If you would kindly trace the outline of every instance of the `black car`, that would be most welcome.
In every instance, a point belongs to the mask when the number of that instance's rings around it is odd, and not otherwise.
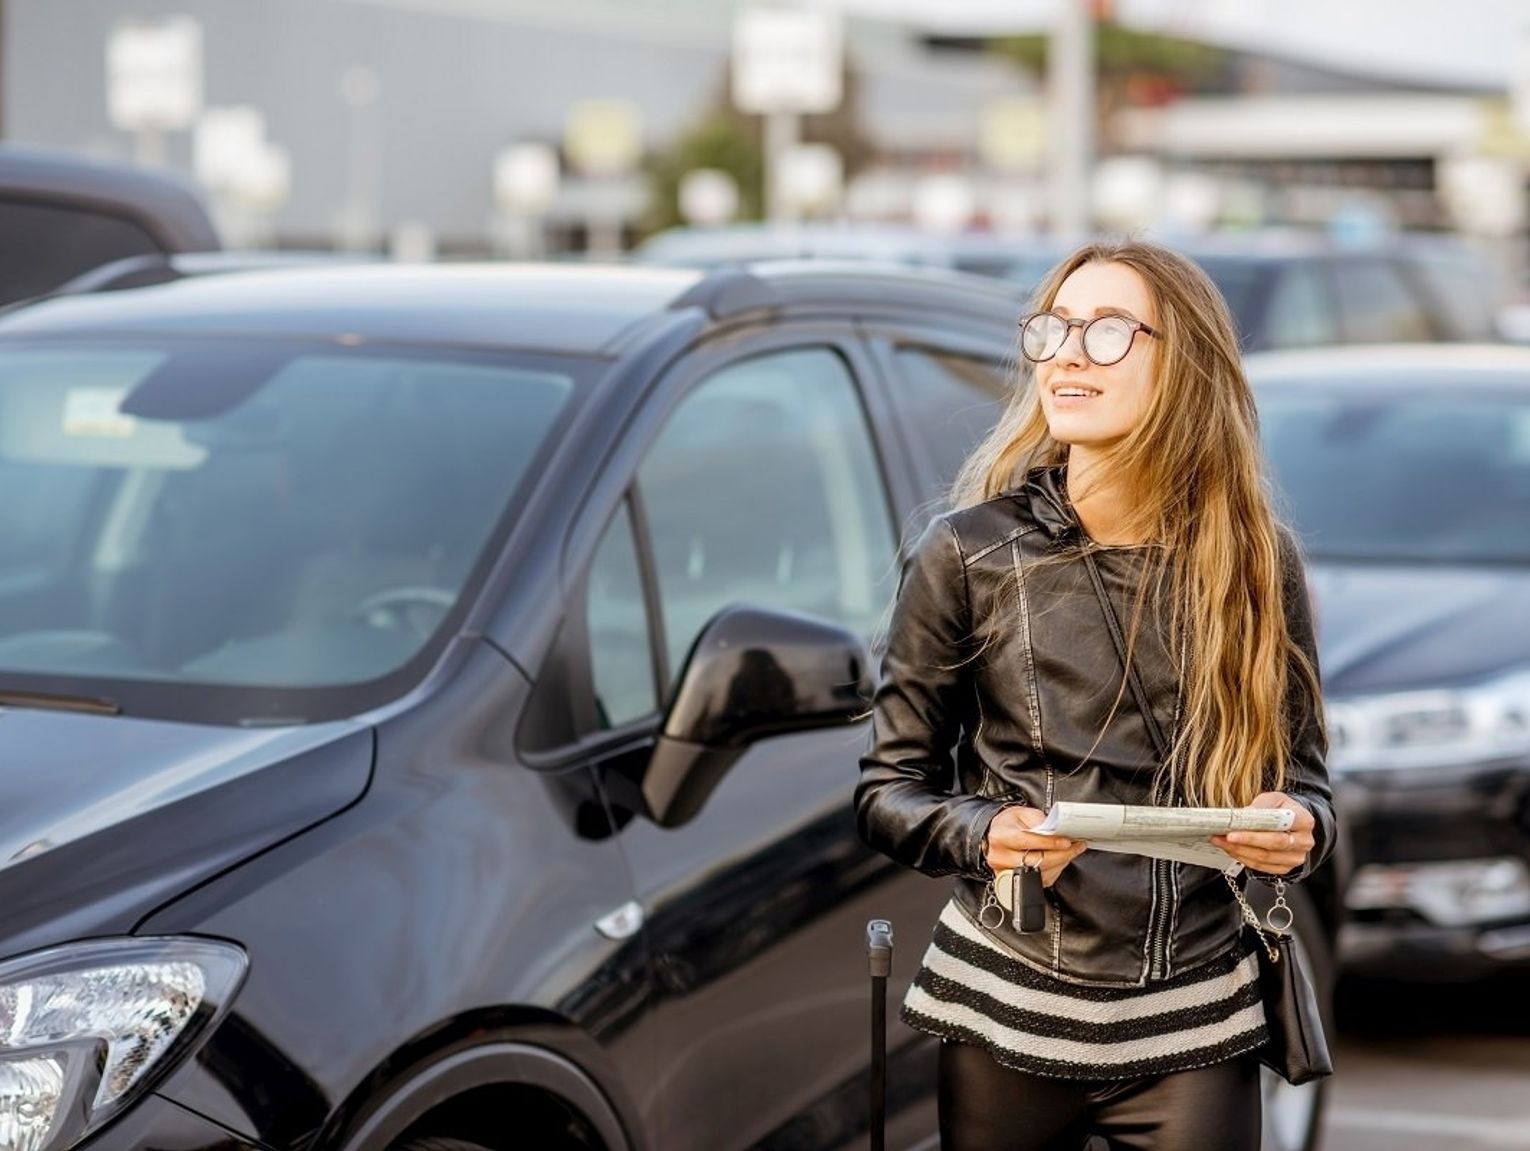
[[[159,257],[170,253],[214,251],[222,247],[205,198],[195,188],[172,174],[125,163],[6,143],[0,145],[0,305],[42,295],[105,263],[137,257]]]
[[[1250,356],[1270,463],[1308,550],[1332,746],[1330,761],[1354,872],[1345,892],[1350,917],[1341,938],[1346,967],[1424,978],[1459,978],[1530,963],[1530,349],[1407,346]]]
[[[1019,297],[997,283],[816,264],[713,273],[589,267],[308,268],[218,274],[36,303],[0,319],[0,490],[0,662],[3,864],[0,868],[0,1129],[26,1131],[29,1147],[407,1151],[858,1147],[866,1127],[867,920],[890,917],[900,937],[891,995],[901,997],[949,887],[896,866],[859,843],[849,802],[865,734],[868,650],[897,584],[899,539],[915,539],[960,454],[991,417]],[[893,1021],[890,1146],[933,1145],[933,1045]],[[1271,1148],[1307,1145],[1322,1101],[1321,1086],[1271,1094]],[[1324,977],[1327,936],[1299,896],[1307,947]]]

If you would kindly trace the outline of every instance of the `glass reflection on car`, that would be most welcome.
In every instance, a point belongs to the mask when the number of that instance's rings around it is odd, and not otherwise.
[[[395,672],[423,649],[455,606],[520,483],[551,438],[575,386],[570,373],[496,358],[371,347],[190,340],[114,344],[12,345],[0,349],[0,488],[12,494],[0,504],[0,685],[22,689],[56,676],[109,697],[132,681],[290,690],[372,682]],[[181,711],[196,711],[193,692]]]

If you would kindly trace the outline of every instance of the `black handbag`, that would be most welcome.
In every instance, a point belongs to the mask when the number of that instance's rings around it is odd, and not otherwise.
[[[1288,927],[1291,913],[1284,899],[1284,881],[1276,880],[1276,901],[1267,918],[1267,930],[1228,871],[1223,874],[1242,910],[1245,923],[1252,927],[1259,939],[1257,954],[1261,992],[1269,1037],[1257,1053],[1261,1062],[1294,1086],[1334,1073],[1316,994],[1303,968],[1291,932],[1274,928],[1272,919],[1283,912]]]
[[[1261,1062],[1294,1086],[1333,1074],[1333,1066],[1316,995],[1302,965],[1291,934],[1292,913],[1284,898],[1285,881],[1276,879],[1276,901],[1269,914],[1267,931],[1233,877],[1235,869],[1222,873],[1242,911],[1244,921],[1258,936],[1259,979],[1268,1035],[1266,1042],[1255,1052]],[[1159,758],[1166,764],[1170,752],[1134,666],[1127,662],[1124,643],[1114,608],[1110,603],[1092,555],[1085,544],[1084,559],[1134,698]],[[1275,928],[1276,917],[1282,918],[1282,927]]]

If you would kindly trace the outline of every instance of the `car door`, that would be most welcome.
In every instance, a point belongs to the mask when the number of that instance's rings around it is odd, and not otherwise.
[[[855,1131],[865,1111],[867,980],[865,924],[878,915],[927,933],[947,886],[897,867],[858,841],[851,797],[869,726],[862,724],[767,738],[749,747],[690,821],[673,829],[618,813],[619,833],[651,954],[655,982],[648,1006],[626,1040],[623,1072],[646,1115],[652,1145],[671,1151],[722,1151],[802,1139],[825,1148]],[[734,602],[811,613],[872,639],[885,617],[896,582],[897,521],[886,483],[886,459],[859,387],[866,363],[848,327],[824,325],[734,339],[698,352],[672,374],[653,401],[664,409],[621,508],[605,527],[589,583],[590,668],[603,724],[639,724],[669,697],[696,634],[719,609]],[[904,956],[900,969],[905,983],[917,956]],[[894,1047],[912,1036],[895,1026]]]

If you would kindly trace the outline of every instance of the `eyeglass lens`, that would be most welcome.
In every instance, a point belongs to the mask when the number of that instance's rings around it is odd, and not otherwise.
[[[1121,360],[1130,348],[1135,330],[1129,322],[1119,317],[1102,316],[1083,326],[1082,344],[1086,356],[1098,365],[1107,366]],[[1038,313],[1025,325],[1022,335],[1022,349],[1027,358],[1037,361],[1044,361],[1056,355],[1065,342],[1070,329],[1065,321],[1052,313]]]

